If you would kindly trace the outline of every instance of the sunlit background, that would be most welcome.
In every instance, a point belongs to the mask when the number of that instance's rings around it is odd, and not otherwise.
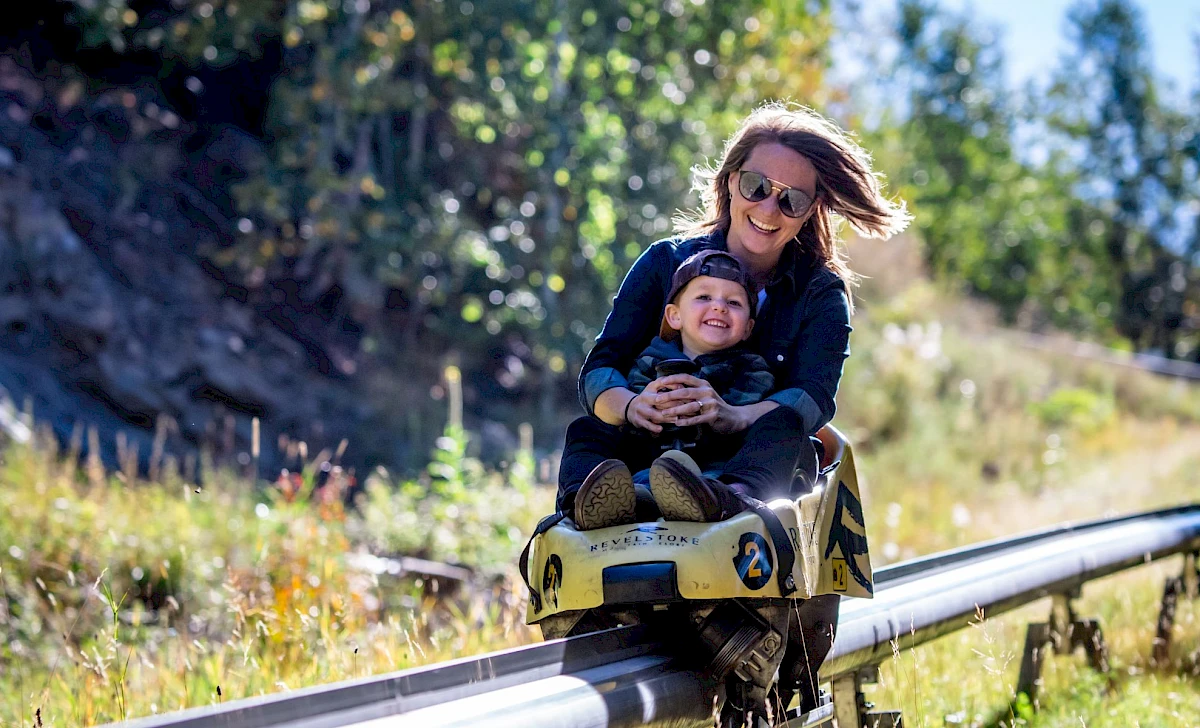
[[[873,562],[880,565],[1045,524],[1192,501],[1200,484],[1200,394],[1186,377],[1162,377],[1128,365],[1134,352],[1187,376],[1200,357],[1200,3],[1102,0],[986,3],[714,0],[51,0],[7,4],[0,28],[0,433],[0,725],[90,724],[417,665],[538,639],[523,623],[524,593],[512,565],[534,522],[550,510],[564,424],[580,414],[575,378],[626,270],[650,243],[673,233],[673,216],[696,205],[691,168],[713,162],[736,122],[763,100],[786,99],[815,107],[854,132],[916,221],[895,241],[846,240],[852,267],[864,274],[836,421],[857,448]],[[1088,602],[1109,621],[1121,688],[1111,692],[1069,667],[1051,676],[1041,725],[1172,725],[1198,714],[1196,621],[1181,609],[1179,649],[1166,666],[1146,662],[1155,580],[1141,577]],[[913,657],[953,669],[923,671],[919,687],[887,689],[930,724],[994,725],[1011,696],[1019,623],[992,623]]]

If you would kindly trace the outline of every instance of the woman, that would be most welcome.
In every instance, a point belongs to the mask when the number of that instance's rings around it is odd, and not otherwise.
[[[903,229],[910,218],[902,204],[884,198],[868,155],[831,122],[803,107],[774,103],[751,112],[728,142],[717,170],[697,170],[702,186],[702,209],[696,217],[681,220],[682,234],[651,245],[629,271],[614,301],[613,308],[580,374],[580,398],[590,415],[569,425],[559,477],[558,510],[574,514],[581,529],[612,524],[586,522],[587,497],[601,498],[611,490],[585,488],[579,503],[576,497],[596,467],[608,459],[633,427],[657,435],[665,424],[704,425],[741,443],[718,479],[696,478],[688,483],[701,507],[715,520],[741,509],[739,494],[762,499],[811,487],[816,462],[808,437],[832,419],[844,359],[848,356],[850,301],[847,287],[854,279],[838,246],[833,214],[843,217],[860,235],[885,238]],[[748,345],[770,363],[777,388],[766,400],[751,405],[729,406],[706,381],[682,373],[659,379],[635,396],[623,375],[657,332],[675,268],[690,255],[709,247],[728,251],[741,261],[760,294],[758,318]],[[632,503],[617,509],[620,518],[633,521]],[[797,468],[802,482],[792,484]]]
[[[837,245],[835,213],[862,236],[887,238],[903,229],[911,219],[902,203],[885,198],[867,154],[836,125],[806,108],[773,102],[752,112],[728,141],[718,169],[699,170],[703,206],[696,217],[683,220],[681,235],[652,244],[629,270],[580,376],[580,398],[589,414],[569,425],[559,476],[558,511],[573,514],[580,529],[611,524],[588,524],[585,512],[614,490],[593,487],[602,466],[633,428],[659,434],[664,424],[705,425],[741,444],[717,478],[709,479],[676,467],[672,473],[712,520],[742,509],[747,495],[759,499],[811,490],[816,460],[809,437],[833,418],[837,388],[848,349],[851,303],[847,287],[855,279]],[[711,248],[729,251],[744,265],[760,294],[758,318],[748,345],[769,362],[777,388],[763,402],[736,407],[723,401],[704,380],[683,373],[660,378],[635,395],[623,375],[657,332],[675,268],[693,253]],[[796,611],[779,685],[784,706],[798,690],[803,710],[816,706],[816,672],[832,644],[839,609],[836,594],[805,600]],[[617,508],[591,508],[591,512],[617,512],[619,520],[635,520],[633,499]],[[638,490],[638,509],[646,500]]]

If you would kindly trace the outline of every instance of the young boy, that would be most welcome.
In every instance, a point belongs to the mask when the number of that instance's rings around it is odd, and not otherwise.
[[[658,377],[657,366],[666,360],[692,360],[695,376],[708,382],[726,403],[739,406],[760,402],[773,387],[773,377],[764,358],[740,346],[751,334],[758,302],[757,292],[738,260],[725,251],[704,250],[688,258],[675,270],[658,337],[640,354],[627,378],[629,389],[637,394]],[[670,520],[705,520],[686,495],[680,493],[680,467],[695,473],[719,471],[726,460],[742,446],[742,436],[702,433],[689,456],[673,449],[663,454],[662,440],[647,431],[631,428],[616,457],[600,463],[584,481],[575,499],[574,518],[577,527],[586,530],[656,518],[659,512]]]

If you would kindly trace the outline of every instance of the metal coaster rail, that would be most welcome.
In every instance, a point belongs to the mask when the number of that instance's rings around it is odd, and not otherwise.
[[[906,650],[971,624],[981,611],[990,617],[1046,597],[1054,597],[1049,622],[1031,625],[1018,690],[1036,694],[1040,667],[1050,642],[1062,653],[1075,646],[1084,646],[1096,667],[1105,667],[1100,625],[1075,617],[1071,601],[1084,583],[1174,554],[1185,554],[1184,576],[1167,583],[1154,653],[1163,655],[1180,583],[1195,591],[1196,552],[1200,550],[1200,504],[1055,528],[949,551],[878,570],[874,600],[843,600],[836,642],[822,669],[822,680],[831,681],[832,703],[806,716],[793,716],[789,726],[819,725],[836,714],[839,728],[894,724],[895,714],[866,714],[861,687],[896,650]],[[399,728],[403,726],[620,726],[711,717],[715,690],[693,666],[680,665],[656,636],[640,626],[620,628],[390,674],[129,721],[126,728],[341,728]]]

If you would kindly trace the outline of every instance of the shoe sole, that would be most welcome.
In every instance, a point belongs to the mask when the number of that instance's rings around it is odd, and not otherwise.
[[[694,491],[693,481],[694,475],[683,464],[666,458],[655,461],[650,470],[650,488],[660,512],[666,520],[704,522],[709,520],[702,500]]]
[[[586,487],[581,488],[576,506],[577,520],[577,527],[583,530],[591,530],[635,522],[636,497],[631,476],[627,467],[619,461],[615,461],[610,467],[590,476]]]

